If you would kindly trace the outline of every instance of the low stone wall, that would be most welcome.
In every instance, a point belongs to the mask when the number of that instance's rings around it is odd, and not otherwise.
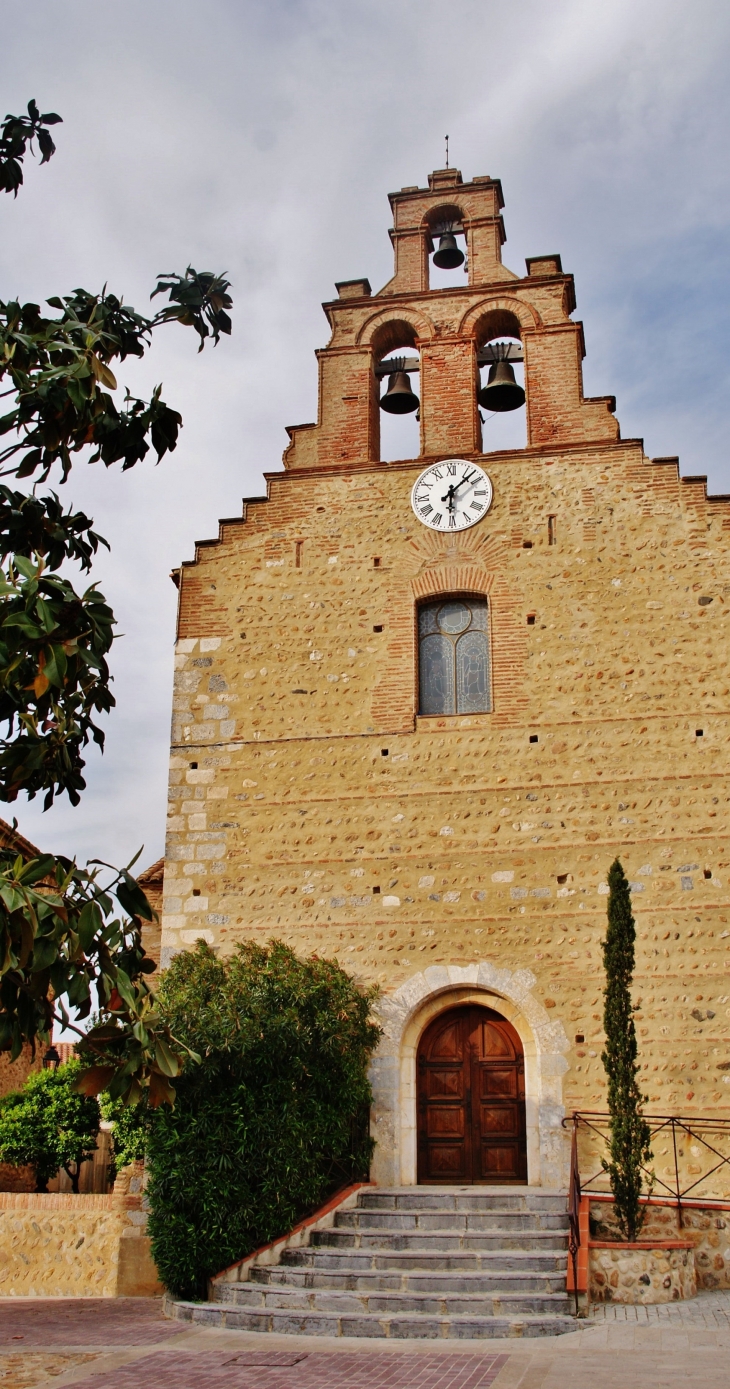
[[[120,1172],[113,1193],[106,1195],[0,1193],[0,1296],[31,1297],[56,1296],[91,1297],[137,1296],[159,1296],[163,1291],[151,1256],[141,1163]]]
[[[695,1251],[690,1241],[643,1241],[632,1244],[591,1241],[589,1248],[589,1299],[593,1302],[609,1302],[631,1304],[656,1304],[691,1298],[696,1294]]]
[[[657,1240],[685,1240],[693,1246],[697,1285],[699,1289],[730,1289],[730,1209],[707,1206],[683,1206],[681,1226],[676,1206],[651,1203],[641,1233],[642,1242]],[[590,1199],[590,1227],[592,1240],[616,1240],[618,1236],[612,1202]]]

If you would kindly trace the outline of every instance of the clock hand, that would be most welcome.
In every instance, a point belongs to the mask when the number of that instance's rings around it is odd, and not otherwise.
[[[441,498],[442,502],[448,502],[449,510],[452,511],[455,509],[454,500],[455,487],[452,483],[449,488],[446,495]]]

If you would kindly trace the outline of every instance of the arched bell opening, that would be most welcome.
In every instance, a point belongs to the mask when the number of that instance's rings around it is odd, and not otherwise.
[[[468,272],[467,241],[461,210],[457,205],[447,204],[430,210],[423,222],[427,243],[429,275],[428,289],[435,290],[464,286]]]
[[[495,310],[486,314],[477,324],[475,333],[479,384],[478,392],[483,452],[524,448],[527,441],[526,401],[521,326],[515,315],[505,310]]]
[[[415,328],[407,321],[397,320],[380,326],[372,340],[375,412],[378,418],[379,444],[379,459],[387,462],[417,457],[421,451],[420,412],[420,359]]]
[[[527,1152],[524,1051],[518,1032],[506,1017],[493,1008],[471,1001],[440,1013],[428,1024],[420,1037],[417,1054],[417,1180],[419,1184],[527,1184]]]

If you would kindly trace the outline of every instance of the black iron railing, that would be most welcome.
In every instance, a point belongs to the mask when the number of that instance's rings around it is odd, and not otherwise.
[[[706,1116],[692,1117],[644,1115],[650,1130],[654,1166],[643,1169],[646,1180],[646,1199],[657,1198],[676,1204],[681,1228],[683,1204],[727,1205],[730,1200],[730,1120]],[[578,1211],[581,1195],[606,1194],[610,1189],[602,1160],[607,1156],[610,1131],[610,1117],[606,1112],[577,1112],[563,1120],[564,1127],[572,1126],[571,1174],[568,1204],[573,1239],[573,1210]],[[592,1172],[588,1177],[580,1177],[581,1166]]]

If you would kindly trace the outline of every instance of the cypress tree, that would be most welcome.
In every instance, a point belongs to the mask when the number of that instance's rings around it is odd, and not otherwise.
[[[650,1129],[641,1111],[647,1097],[641,1094],[638,1083],[637,1044],[630,989],[635,965],[635,924],[631,908],[630,891],[620,860],[616,858],[609,871],[608,920],[606,938],[602,944],[606,981],[604,992],[604,1028],[606,1043],[602,1058],[608,1081],[608,1106],[610,1115],[609,1162],[603,1161],[614,1197],[616,1218],[624,1238],[633,1242],[640,1232],[646,1211],[640,1204],[643,1170],[651,1159]]]

